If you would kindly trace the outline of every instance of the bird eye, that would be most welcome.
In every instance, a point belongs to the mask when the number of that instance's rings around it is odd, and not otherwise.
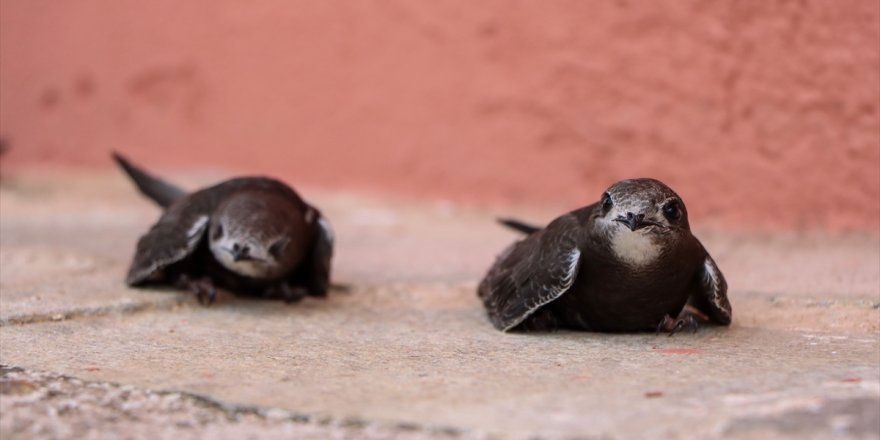
[[[282,255],[286,247],[290,240],[286,238],[281,238],[283,239],[276,240],[268,249],[269,254],[273,256],[274,258],[279,259]]]
[[[213,230],[211,235],[212,239],[216,240],[222,238],[224,231],[222,225],[218,224],[213,228]]]
[[[607,192],[603,194],[601,202],[603,211],[607,213],[612,207],[613,206],[613,202],[609,193],[608,194]]]
[[[673,221],[678,220],[681,216],[681,212],[678,200],[671,200],[664,205],[662,209],[664,215],[668,220]]]

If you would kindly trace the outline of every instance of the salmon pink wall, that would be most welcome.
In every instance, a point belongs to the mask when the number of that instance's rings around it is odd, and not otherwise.
[[[577,206],[596,199],[607,184],[627,176],[654,176],[666,181],[684,196],[697,223],[722,226],[768,228],[878,229],[880,205],[880,2],[863,0],[803,1],[763,0],[573,1],[403,1],[68,0],[0,0],[0,133],[13,143],[3,167],[20,168],[46,163],[109,167],[108,152],[113,147],[154,168],[212,166],[277,175],[291,182],[467,200],[503,200]]]

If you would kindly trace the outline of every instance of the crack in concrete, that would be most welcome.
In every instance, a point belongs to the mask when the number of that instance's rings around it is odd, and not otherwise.
[[[15,325],[19,325],[65,321],[74,319],[102,317],[112,315],[129,315],[142,312],[157,310],[165,311],[181,306],[187,302],[187,297],[181,296],[155,301],[150,301],[81,308],[43,313],[35,313],[15,315],[0,319],[0,328]]]
[[[274,407],[224,402],[206,395],[178,390],[155,390],[139,388],[114,382],[92,381],[56,373],[32,370],[21,367],[0,364],[0,393],[5,394],[16,394],[16,387],[34,393],[41,389],[55,390],[43,398],[56,397],[60,391],[53,389],[52,382],[63,381],[74,388],[71,392],[79,394],[95,387],[114,388],[122,388],[130,391],[145,392],[162,397],[169,396],[188,400],[196,406],[205,409],[219,412],[221,417],[234,424],[240,421],[239,416],[251,415],[267,422],[299,424],[358,431],[381,430],[404,434],[420,434],[432,437],[455,438],[497,438],[494,436],[451,426],[427,425],[405,421],[386,421],[370,420],[354,416],[340,417],[325,413],[294,411]],[[18,377],[20,375],[27,376],[24,380]],[[169,411],[186,411],[181,409]]]

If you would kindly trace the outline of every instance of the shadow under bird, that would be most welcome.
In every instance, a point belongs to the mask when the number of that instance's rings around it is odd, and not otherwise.
[[[730,325],[732,312],[727,296],[727,284],[717,265],[691,231],[684,203],[674,191],[658,180],[643,178],[617,182],[607,189],[598,202],[562,215],[542,229],[516,220],[500,220],[503,224],[528,235],[506,249],[496,260],[477,288],[493,326],[503,331],[569,329],[606,332],[667,331],[672,334],[686,326],[696,330],[698,322],[708,321],[722,325]]]
[[[217,287],[239,294],[282,299],[288,302],[297,301],[308,295],[322,297],[328,292],[334,236],[329,224],[318,210],[304,201],[292,188],[277,180],[264,177],[248,177],[234,178],[204,189],[189,193],[140,169],[115,152],[113,158],[132,179],[142,193],[164,208],[162,215],[149,231],[139,239],[135,255],[126,279],[127,285],[168,284],[192,290],[203,305],[214,302]]]

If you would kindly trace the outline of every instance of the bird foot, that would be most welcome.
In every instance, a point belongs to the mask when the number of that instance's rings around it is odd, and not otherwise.
[[[302,287],[292,287],[288,284],[283,282],[265,289],[265,296],[271,298],[277,298],[281,299],[287,304],[298,302],[308,295],[308,291]]]
[[[183,275],[178,281],[178,285],[189,290],[195,294],[200,305],[209,306],[215,301],[217,295],[215,287],[211,279],[207,277],[197,278],[196,279]]]
[[[671,318],[667,313],[657,327],[656,331],[657,335],[661,332],[667,332],[670,337],[684,328],[687,327],[691,329],[693,333],[696,333],[699,327],[699,319],[693,314],[687,311],[682,311],[676,319]]]

